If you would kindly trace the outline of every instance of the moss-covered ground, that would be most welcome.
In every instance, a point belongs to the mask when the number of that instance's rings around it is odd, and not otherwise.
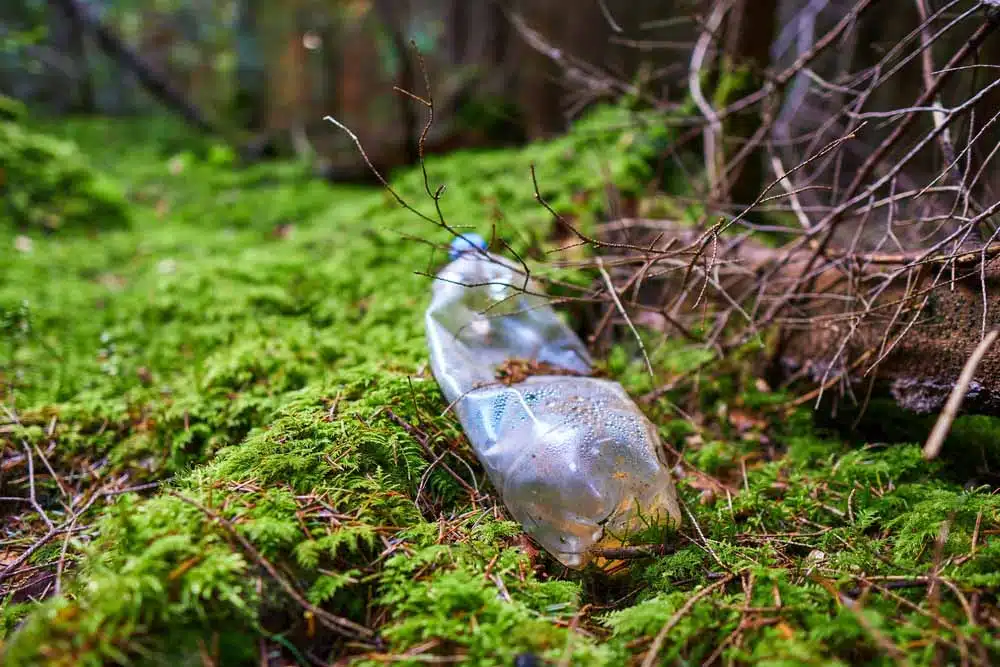
[[[127,197],[130,224],[31,227],[0,217],[0,390],[6,410],[0,420],[2,662],[6,665],[234,665],[440,663],[481,665],[766,664],[996,664],[1000,659],[1000,501],[984,468],[1000,431],[990,420],[961,423],[941,462],[923,462],[918,441],[884,444],[833,435],[751,375],[741,359],[705,366],[674,392],[644,407],[679,460],[679,489],[688,511],[682,529],[664,536],[661,554],[613,566],[610,572],[565,570],[534,548],[505,516],[428,372],[422,327],[431,271],[441,266],[447,233],[406,211],[382,190],[325,185],[294,163],[234,169],[226,151],[196,141],[167,123],[87,120],[46,124],[40,129],[72,140]],[[555,142],[505,151],[459,153],[428,163],[431,187],[447,184],[441,207],[451,223],[502,237],[527,258],[550,246],[551,221],[534,199],[528,165],[534,161],[545,197],[582,221],[605,206],[605,178],[625,184],[643,174],[624,149],[636,144],[629,130],[603,140],[585,126]],[[654,386],[623,340],[606,361],[607,371],[637,396]],[[700,364],[698,351],[650,340],[660,381]],[[406,199],[431,213],[421,172],[396,173],[391,182]],[[670,402],[683,403],[697,423],[675,417]]]

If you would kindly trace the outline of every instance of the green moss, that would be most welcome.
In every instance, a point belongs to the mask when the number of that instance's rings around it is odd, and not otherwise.
[[[5,121],[16,121],[23,120],[27,115],[27,110],[24,104],[18,100],[2,95],[0,95],[0,120]]]
[[[0,221],[22,228],[36,228],[50,231],[66,227],[97,229],[121,226],[128,222],[128,212],[121,192],[114,182],[93,169],[73,143],[28,130],[21,123],[0,118],[0,191],[4,204],[0,209]],[[10,105],[5,105],[0,112],[0,116],[15,116]]]
[[[46,587],[19,576],[3,603],[4,664],[260,664],[260,648],[301,664],[352,654],[359,664],[418,663],[429,656],[483,665],[510,664],[521,652],[578,665],[619,665],[643,655],[664,623],[678,616],[660,653],[661,664],[700,663],[715,655],[742,664],[891,664],[886,642],[909,654],[913,664],[931,664],[938,649],[951,661],[963,646],[973,655],[997,656],[998,641],[969,619],[961,597],[945,586],[932,599],[918,578],[935,572],[990,614],[1000,582],[1000,503],[987,489],[964,487],[959,463],[927,464],[915,444],[865,447],[821,430],[806,410],[786,411],[786,397],[757,388],[742,355],[711,366],[704,352],[685,344],[646,339],[661,380],[687,373],[693,381],[646,407],[669,444],[685,456],[678,488],[691,514],[679,533],[666,535],[671,554],[639,561],[620,574],[570,573],[525,546],[519,525],[506,519],[427,369],[422,323],[431,272],[443,261],[448,232],[403,210],[382,191],[328,186],[309,178],[298,165],[267,165],[239,171],[169,125],[150,137],[127,122],[75,121],[48,129],[71,135],[128,194],[135,227],[103,230],[98,238],[30,231],[33,249],[0,263],[0,381],[5,403],[16,407],[22,426],[0,432],[10,452],[35,444],[72,487],[77,507],[95,492],[105,492],[78,521],[85,530],[68,541],[61,595],[34,604]],[[550,217],[534,200],[529,168],[534,162],[543,194],[564,211],[594,221],[602,206],[602,159],[623,145],[643,146],[644,133],[601,132],[625,116],[612,109],[589,119],[565,138],[519,150],[462,152],[427,164],[432,188],[447,184],[441,207],[452,225],[502,237],[526,257],[552,247]],[[377,631],[374,648],[350,644],[309,615],[268,571],[265,561],[308,602]],[[43,518],[28,510],[6,522],[4,554],[19,553],[47,531]],[[625,342],[614,349],[606,367],[635,394],[654,385]],[[649,156],[637,149],[613,154],[611,174],[636,193]],[[433,216],[420,172],[396,173],[392,184],[408,201]],[[38,494],[56,524],[68,519],[59,487],[38,471]],[[53,573],[64,544],[59,538],[36,552],[31,562],[42,576]],[[4,495],[27,495],[24,466],[5,481]],[[975,421],[956,437],[989,440],[994,426]],[[730,572],[731,584],[689,606],[691,596]],[[699,425],[678,419],[671,402],[702,415]],[[2,227],[0,241],[9,250],[18,231]],[[881,590],[891,576],[918,584]],[[588,277],[565,270],[558,274],[585,285]]]

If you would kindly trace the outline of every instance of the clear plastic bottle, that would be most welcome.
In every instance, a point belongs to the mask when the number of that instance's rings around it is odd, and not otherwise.
[[[672,477],[662,458],[662,450],[655,429],[618,383],[585,376],[591,371],[591,361],[583,342],[557,316],[535,282],[527,280],[520,266],[485,251],[486,243],[476,235],[466,234],[452,243],[452,262],[438,274],[425,320],[432,372],[459,419],[477,455],[509,511],[544,548],[566,566],[580,569],[590,561],[592,548],[619,545],[623,537],[654,524],[681,522]],[[535,375],[509,386],[496,380],[497,369],[510,359],[542,362],[580,375]]]

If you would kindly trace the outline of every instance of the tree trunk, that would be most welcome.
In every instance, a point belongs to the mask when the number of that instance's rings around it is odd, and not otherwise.
[[[721,56],[722,75],[735,77],[735,81],[728,85],[722,98],[718,100],[721,106],[728,104],[759,88],[764,80],[763,74],[770,61],[770,47],[774,38],[777,16],[777,0],[738,0],[730,11],[723,42],[724,52]],[[748,204],[755,200],[765,185],[763,155],[761,151],[754,151],[735,167],[729,178],[722,179],[728,186],[728,192],[719,193],[735,203]],[[763,120],[757,110],[735,115],[725,122],[723,134],[728,143],[724,150],[727,165],[762,124]]]
[[[69,71],[62,72],[55,78],[57,106],[64,111],[83,113],[93,112],[95,103],[94,92],[87,63],[84,29],[76,17],[57,7],[49,7],[50,32],[49,37],[55,47],[65,58]]]
[[[94,89],[87,60],[87,52],[84,27],[77,17],[70,17],[72,28],[69,43],[70,54],[76,65],[76,92],[74,110],[81,113],[91,113],[95,111],[96,101]]]
[[[426,92],[417,89],[413,56],[403,35],[400,18],[393,8],[393,0],[375,0],[374,7],[379,19],[391,40],[397,65],[397,88],[415,95],[423,96]],[[402,122],[402,131],[403,157],[406,164],[417,164],[419,160],[419,123],[415,105],[419,103],[404,94],[396,93],[398,97],[400,115]]]
[[[259,13],[258,0],[243,0],[239,4],[239,10],[236,29],[236,45],[237,59],[236,76],[237,80],[234,104],[234,109],[239,125],[250,131],[257,132],[264,128],[266,119],[267,79],[262,57],[262,48],[259,35]]]

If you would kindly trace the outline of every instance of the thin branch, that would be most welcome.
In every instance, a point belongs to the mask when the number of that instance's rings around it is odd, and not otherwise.
[[[646,350],[644,342],[633,324],[622,303],[613,284],[610,276],[604,267],[602,259],[599,256],[596,260],[598,269],[606,285],[608,292],[616,307],[630,329],[637,342],[644,359],[649,374],[654,383],[656,379],[654,370]]]
[[[985,336],[970,356],[939,417],[923,449],[924,459],[933,459],[938,456],[952,424],[957,415],[976,370],[983,357],[1000,335],[1000,330],[994,329]]]
[[[375,634],[372,630],[353,621],[333,614],[311,603],[290,583],[276,569],[229,521],[198,502],[175,491],[167,491],[166,493],[199,510],[215,523],[220,526],[243,547],[246,552],[275,580],[290,597],[304,609],[310,612],[327,628],[343,636],[359,640],[372,639]]]
[[[597,0],[601,12],[609,26],[615,33],[623,33],[624,31],[621,27],[615,20],[606,4],[606,0]]]
[[[653,667],[656,663],[658,655],[669,633],[691,610],[700,600],[723,588],[738,575],[731,573],[714,583],[702,589],[688,599],[683,606],[674,613],[661,628],[655,637],[641,664],[641,667]]]

